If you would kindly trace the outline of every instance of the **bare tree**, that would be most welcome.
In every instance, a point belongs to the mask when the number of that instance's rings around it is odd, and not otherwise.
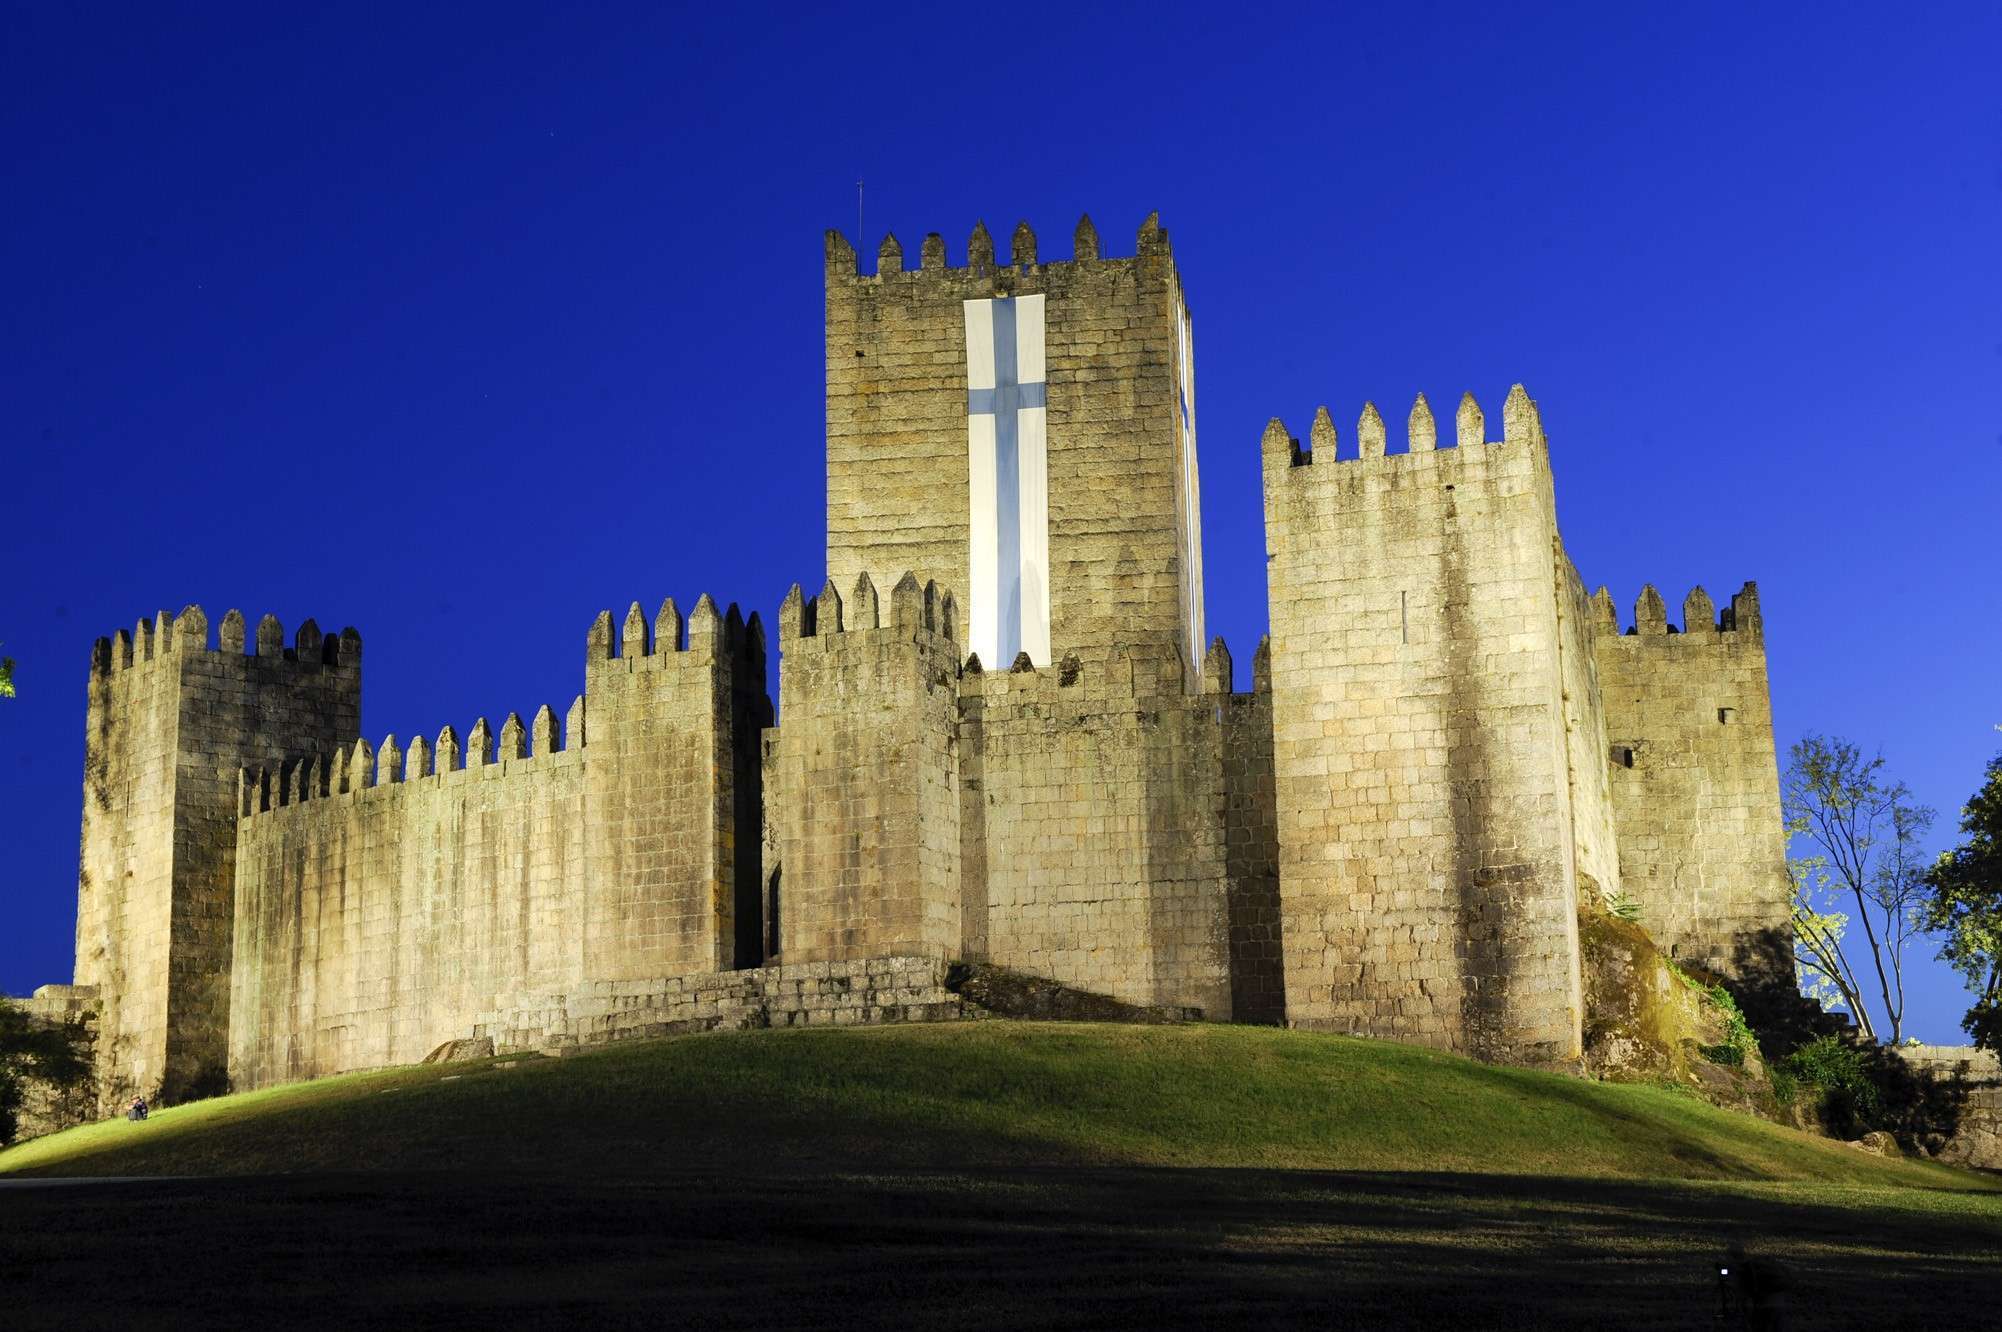
[[[1934,819],[1934,810],[1914,802],[1906,785],[1889,779],[1882,754],[1866,759],[1854,743],[1810,735],[1792,746],[1782,784],[1783,811],[1792,845],[1806,853],[1789,859],[1796,889],[1794,907],[1797,959],[1807,991],[1838,999],[1873,1040],[1901,1040],[1905,998],[1902,968],[1907,943],[1921,927],[1920,912],[1927,900],[1928,861],[1920,846]],[[1884,1022],[1880,1025],[1869,998],[1872,980]],[[1861,949],[1851,935],[1851,927],[1861,927]]]

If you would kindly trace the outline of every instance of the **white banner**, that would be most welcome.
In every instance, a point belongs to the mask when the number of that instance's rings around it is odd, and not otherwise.
[[[1027,296],[964,301],[968,359],[969,587],[963,591],[969,645],[987,668],[1006,670],[1024,650],[1038,666],[1051,662],[1048,572],[1047,433],[1044,296]]]

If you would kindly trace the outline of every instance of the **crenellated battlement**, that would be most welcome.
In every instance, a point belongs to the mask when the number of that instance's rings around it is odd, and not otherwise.
[[[860,574],[849,596],[845,601],[831,578],[825,581],[819,593],[808,599],[799,583],[793,584],[780,608],[780,639],[783,644],[862,633],[887,633],[921,642],[956,643],[958,609],[954,595],[933,581],[919,582],[914,573],[906,572],[891,591],[887,618],[872,579],[866,572]]]
[[[1340,436],[1327,406],[1317,408],[1309,429],[1308,443],[1304,448],[1280,417],[1270,419],[1260,444],[1268,477],[1316,464],[1366,462],[1388,459],[1421,458],[1441,451],[1436,420],[1426,394],[1418,393],[1406,418],[1404,450],[1391,453],[1385,421],[1375,403],[1366,401],[1356,423],[1357,448],[1354,457],[1342,458]],[[1526,445],[1548,447],[1538,406],[1519,382],[1512,387],[1504,401],[1502,439],[1488,441],[1485,415],[1471,391],[1463,394],[1455,416],[1455,440],[1447,450]]]
[[[510,712],[496,733],[486,717],[477,718],[463,740],[452,725],[443,726],[432,743],[419,734],[404,747],[393,732],[373,747],[365,738],[324,753],[288,759],[278,764],[248,766],[238,770],[238,817],[246,819],[295,805],[363,795],[428,782],[437,785],[472,774],[473,779],[546,769],[550,763],[574,762],[586,743],[585,696],[576,697],[560,728],[554,710],[545,703],[525,725],[518,712]]]
[[[1623,632],[1610,591],[1603,585],[1590,598],[1593,633],[1610,638],[1641,640],[1676,638],[1701,641],[1713,634],[1742,634],[1751,639],[1763,640],[1763,623],[1756,582],[1748,581],[1720,612],[1709,595],[1699,584],[1684,597],[1681,626],[1669,622],[1665,601],[1653,584],[1645,585],[1636,599],[1632,620]]]
[[[1088,214],[1082,215],[1073,230],[1073,256],[1067,260],[1041,260],[1036,233],[1026,220],[1018,222],[1010,235],[1005,263],[997,263],[996,244],[984,221],[977,222],[968,238],[963,266],[950,265],[944,238],[937,232],[927,234],[920,247],[918,267],[906,268],[904,247],[893,233],[887,233],[877,247],[875,273],[861,274],[857,249],[840,229],[829,229],[825,234],[825,262],[828,279],[867,283],[920,280],[928,276],[981,279],[1008,272],[1027,273],[1094,265],[1130,264],[1140,259],[1172,255],[1167,231],[1160,225],[1158,213],[1150,213],[1137,232],[1134,256],[1120,258],[1102,255],[1098,231]]]
[[[637,670],[662,669],[676,662],[711,662],[762,659],[765,632],[756,612],[746,621],[735,603],[720,613],[710,594],[703,593],[685,618],[673,596],[665,599],[650,620],[639,601],[632,602],[622,624],[615,626],[611,610],[600,611],[587,634],[587,671],[607,669]]]
[[[350,626],[336,635],[323,634],[311,617],[299,626],[292,647],[285,646],[283,625],[274,615],[264,615],[247,641],[245,616],[234,608],[225,614],[214,636],[204,610],[191,603],[175,616],[162,609],[154,617],[138,619],[133,629],[98,638],[92,647],[91,674],[117,676],[190,653],[230,654],[323,667],[359,668],[362,642],[357,630]]]

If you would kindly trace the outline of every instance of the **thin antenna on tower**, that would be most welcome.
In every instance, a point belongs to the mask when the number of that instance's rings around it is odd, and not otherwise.
[[[864,181],[858,177],[857,186],[857,196],[858,226],[856,240],[858,250],[866,246],[866,231],[864,225],[863,192],[864,188]]]

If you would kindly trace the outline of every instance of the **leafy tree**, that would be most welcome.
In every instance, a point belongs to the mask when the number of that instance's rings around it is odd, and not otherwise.
[[[82,1020],[54,1024],[40,1020],[21,1007],[0,997],[0,1147],[12,1143],[19,1129],[19,1112],[25,1100],[27,1080],[36,1079],[64,1091],[77,1088],[91,1076],[90,1031]]]
[[[1866,759],[1854,743],[1810,735],[1793,745],[1782,781],[1782,806],[1789,838],[1808,852],[1789,861],[1796,887],[1794,907],[1798,957],[1809,993],[1831,987],[1870,1040],[1901,1040],[1905,1000],[1901,965],[1911,936],[1922,928],[1921,911],[1927,901],[1925,860],[1920,845],[1934,818],[1934,810],[1914,803],[1906,786],[1889,778],[1881,755]],[[1871,999],[1881,1005],[1882,1027]],[[1851,932],[1860,928],[1860,947]]]
[[[11,658],[0,658],[0,698],[15,698],[15,687],[13,681],[13,673],[16,662]]]
[[[1945,936],[1939,956],[1961,973],[1977,998],[1962,1024],[1979,1047],[2002,1052],[2002,754],[1988,763],[1984,782],[1961,812],[1962,843],[1942,855],[1925,876],[1929,897],[1924,906],[1923,925]]]
[[[1796,972],[1801,992],[1818,1003],[1824,1011],[1855,1007],[1857,988],[1854,976],[1848,972],[1841,948],[1849,920],[1845,912],[1816,910],[1817,892],[1825,893],[1826,878],[1818,857],[1803,857],[1788,861],[1795,891],[1792,907]]]

